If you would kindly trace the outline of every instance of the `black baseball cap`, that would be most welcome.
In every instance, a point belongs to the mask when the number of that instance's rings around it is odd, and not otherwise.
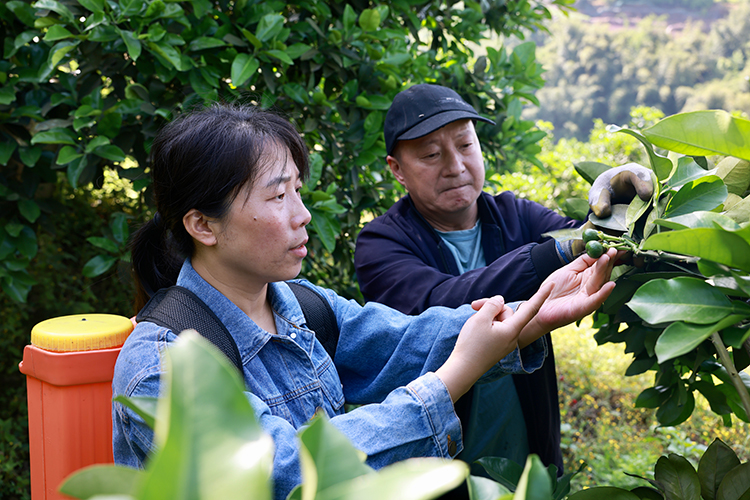
[[[423,137],[452,122],[463,119],[479,120],[495,125],[493,121],[480,115],[453,90],[442,86],[430,84],[417,84],[403,91],[396,95],[385,118],[384,133],[385,137],[387,154],[391,154],[399,140],[408,140]]]

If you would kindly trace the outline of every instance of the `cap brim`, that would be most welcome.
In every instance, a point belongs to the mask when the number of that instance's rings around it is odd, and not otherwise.
[[[399,141],[417,139],[433,132],[455,121],[463,119],[469,119],[482,121],[494,125],[495,122],[478,114],[460,110],[453,110],[437,114],[419,123],[396,138],[394,145]]]

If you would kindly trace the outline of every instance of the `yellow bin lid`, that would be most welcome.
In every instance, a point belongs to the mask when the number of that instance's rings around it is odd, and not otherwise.
[[[86,351],[116,347],[122,345],[134,327],[129,318],[111,314],[78,314],[52,318],[41,322],[34,326],[31,333],[31,344],[42,349],[58,352],[65,352]]]

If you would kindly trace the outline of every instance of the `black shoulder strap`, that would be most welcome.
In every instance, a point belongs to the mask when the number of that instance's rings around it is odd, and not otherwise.
[[[198,297],[193,293],[185,288],[178,286],[174,286],[169,288],[161,289],[155,293],[136,317],[136,322],[149,321],[170,329],[177,334],[187,329],[194,329],[220,349],[238,369],[242,373],[242,362],[236,343],[224,325],[210,308]]]
[[[286,282],[294,293],[301,307],[307,323],[308,327],[315,332],[317,338],[332,359],[334,358],[339,337],[339,331],[335,315],[328,301],[317,292],[298,283],[292,282]]]
[[[137,322],[148,321],[170,329],[178,334],[187,329],[194,329],[219,348],[242,373],[241,357],[236,344],[227,329],[211,309],[195,294],[183,287],[175,286],[162,289],[155,293],[136,317]],[[314,333],[332,359],[335,355],[339,332],[335,316],[328,301],[317,292],[297,283],[287,282],[300,304],[308,326]]]

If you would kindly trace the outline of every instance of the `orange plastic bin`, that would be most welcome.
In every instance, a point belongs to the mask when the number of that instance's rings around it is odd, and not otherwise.
[[[27,378],[31,485],[31,500],[66,499],[57,490],[64,478],[73,472],[88,465],[112,462],[111,383],[116,359],[125,340],[134,327],[127,317],[108,314],[83,314],[53,318],[37,324],[31,331],[31,345],[26,345],[19,369]]]

